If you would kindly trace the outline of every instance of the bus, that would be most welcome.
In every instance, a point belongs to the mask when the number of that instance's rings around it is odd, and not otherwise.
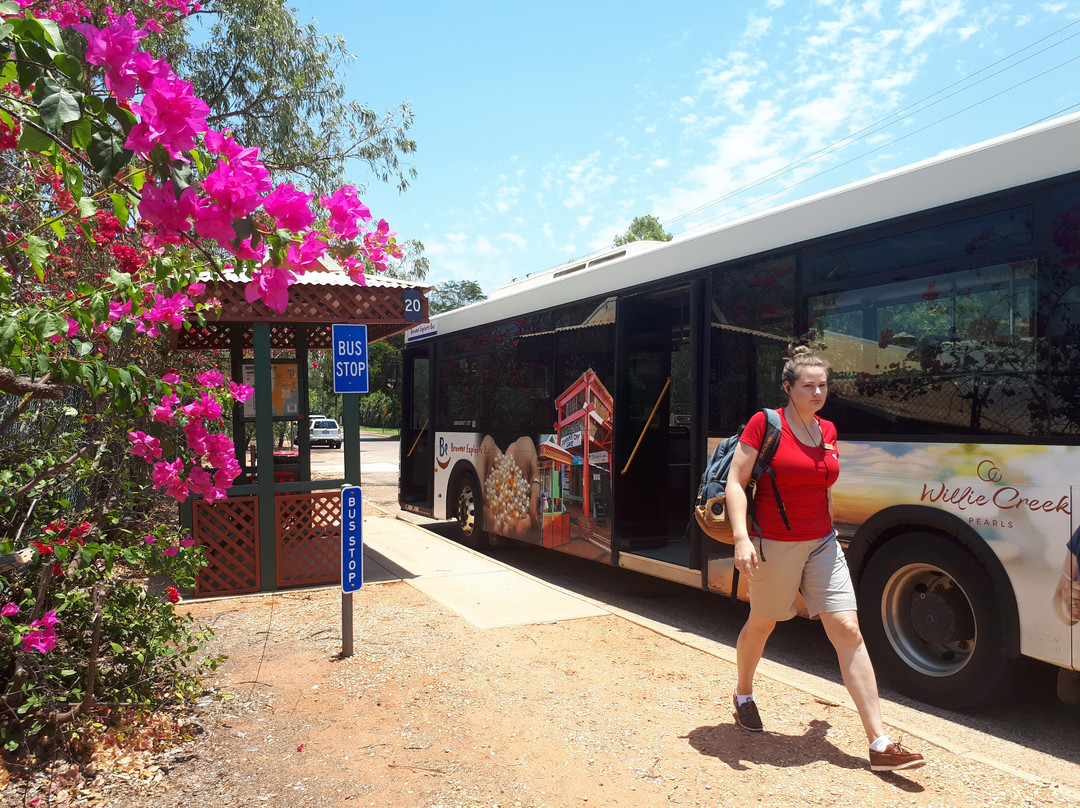
[[[508,538],[742,599],[747,587],[733,568],[733,547],[705,538],[692,518],[692,507],[710,449],[761,408],[783,406],[780,373],[791,342],[809,343],[833,368],[824,416],[839,427],[841,475],[833,490],[834,517],[856,585],[863,633],[879,673],[903,693],[930,704],[961,710],[1007,695],[1030,657],[1073,671],[1080,668],[1080,639],[1067,584],[1077,573],[1068,549],[1080,474],[1080,120],[1074,114],[664,243],[638,242],[511,282],[481,302],[442,314],[405,335],[399,499],[402,509],[437,519],[456,520],[462,541],[474,547]]]

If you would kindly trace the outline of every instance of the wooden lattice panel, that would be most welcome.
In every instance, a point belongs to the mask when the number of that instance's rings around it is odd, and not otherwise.
[[[258,497],[235,497],[217,501],[211,505],[202,499],[193,501],[193,537],[206,554],[210,563],[201,570],[196,582],[196,596],[250,593],[260,591]]]
[[[275,497],[277,533],[276,541],[277,586],[281,588],[294,586],[332,584],[340,581],[341,525],[341,495],[339,491],[292,494],[280,494]]]

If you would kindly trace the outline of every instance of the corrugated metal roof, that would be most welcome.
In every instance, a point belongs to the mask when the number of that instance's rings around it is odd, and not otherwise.
[[[318,286],[347,286],[355,284],[345,269],[331,257],[325,255],[320,261],[322,268],[308,270],[303,274],[297,276],[296,284]],[[435,289],[433,285],[420,281],[403,280],[376,273],[365,273],[365,286],[373,288],[416,288],[428,291]],[[219,279],[209,273],[204,273],[200,278],[206,281],[222,280],[226,282],[246,283],[250,280],[232,272],[222,272]]]

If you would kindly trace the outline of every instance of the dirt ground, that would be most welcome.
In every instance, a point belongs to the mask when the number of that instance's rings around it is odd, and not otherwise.
[[[104,750],[89,770],[57,767],[48,778],[8,784],[0,804],[7,806],[85,805],[101,808],[166,808],[170,806],[415,806],[422,808],[538,808],[545,806],[840,806],[1057,806],[1076,805],[1076,794],[1008,774],[914,738],[907,739],[932,762],[909,773],[875,774],[868,770],[865,739],[855,712],[761,677],[757,691],[767,732],[742,732],[732,720],[729,691],[734,672],[730,664],[613,615],[501,629],[478,629],[404,582],[366,586],[354,596],[355,654],[341,660],[341,590],[327,589],[187,604],[196,617],[212,625],[228,662],[210,677],[194,714],[157,745]]]

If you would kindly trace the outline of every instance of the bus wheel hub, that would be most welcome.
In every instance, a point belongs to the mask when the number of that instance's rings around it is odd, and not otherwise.
[[[925,642],[933,644],[945,644],[973,638],[974,626],[970,606],[962,593],[956,589],[930,590],[917,593],[912,600],[910,615],[912,625],[917,635]]]

